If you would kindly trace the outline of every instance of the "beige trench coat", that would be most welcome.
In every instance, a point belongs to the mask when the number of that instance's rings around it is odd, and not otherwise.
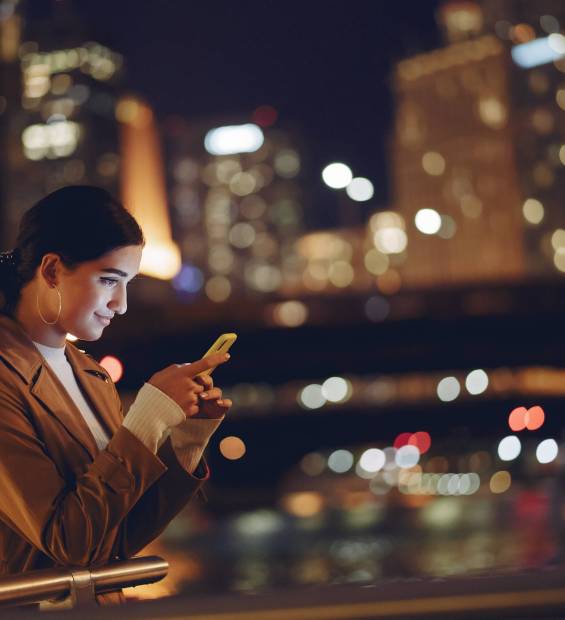
[[[115,558],[126,559],[136,554],[157,537],[200,488],[210,474],[203,460],[193,476],[181,467],[176,458],[169,438],[156,455],[122,425],[123,409],[116,387],[103,367],[72,344],[66,344],[67,356],[87,400],[111,439],[106,448],[100,451],[83,417],[63,386],[20,325],[9,317],[0,314],[0,575],[58,566],[88,567],[102,565]],[[125,601],[123,594],[99,596],[99,604]]]

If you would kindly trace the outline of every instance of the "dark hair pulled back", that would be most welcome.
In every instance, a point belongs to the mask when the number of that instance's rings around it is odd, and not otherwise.
[[[82,263],[98,259],[105,254],[120,247],[146,244],[138,223],[122,204],[104,189],[91,186],[81,185],[63,187],[47,195],[24,213],[21,220],[15,248],[11,253],[0,254],[0,314],[13,315],[19,301],[22,288],[33,279],[44,255],[48,253],[58,254],[66,268],[72,271]]]

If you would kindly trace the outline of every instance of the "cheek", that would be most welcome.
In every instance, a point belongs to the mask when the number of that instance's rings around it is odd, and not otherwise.
[[[70,306],[78,313],[90,310],[94,311],[104,305],[105,301],[109,298],[110,294],[104,290],[101,286],[93,285],[88,285],[79,287],[75,287],[70,291],[68,293],[70,297]]]

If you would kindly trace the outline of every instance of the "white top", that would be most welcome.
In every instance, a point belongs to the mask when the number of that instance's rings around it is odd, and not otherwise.
[[[60,348],[47,346],[33,341],[35,345],[59,379],[80,411],[87,424],[90,429],[98,447],[101,451],[108,444],[109,438],[89,405],[85,399],[82,391],[77,381],[72,368],[65,354],[65,347]]]

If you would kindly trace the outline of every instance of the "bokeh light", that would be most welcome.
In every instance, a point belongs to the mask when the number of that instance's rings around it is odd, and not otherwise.
[[[219,446],[220,453],[228,460],[237,460],[243,457],[246,451],[246,447],[244,442],[241,438],[234,436],[229,436],[221,439]]]
[[[509,471],[498,471],[492,475],[489,484],[490,489],[492,493],[496,494],[500,494],[506,492],[510,488],[512,480]]]
[[[518,437],[514,435],[509,436],[505,437],[499,442],[497,452],[500,460],[507,461],[515,460],[519,455],[521,451],[521,443]]]
[[[351,182],[353,178],[353,175],[350,168],[346,165],[338,162],[334,162],[325,167],[322,172],[322,179],[327,186],[333,189],[341,189],[347,187]]]
[[[323,394],[321,385],[317,384],[310,384],[303,388],[299,395],[299,403],[307,409],[317,409],[322,407],[326,403],[326,399]]]
[[[468,392],[473,395],[477,395],[483,393],[487,389],[489,380],[487,373],[481,369],[477,369],[470,372],[467,376],[465,381],[465,385]]]
[[[328,459],[328,466],[333,472],[338,473],[344,473],[350,470],[353,465],[354,461],[353,454],[349,451],[344,449],[340,449],[331,453]]]
[[[317,452],[313,452],[306,455],[301,459],[300,463],[300,467],[304,473],[308,475],[313,477],[322,474],[327,464],[327,460],[321,453]]]
[[[524,407],[517,407],[510,413],[508,421],[509,426],[513,431],[517,432],[526,429],[526,423],[527,409]]]
[[[382,450],[375,448],[370,448],[363,452],[359,460],[360,467],[365,471],[371,473],[375,473],[379,471],[384,467],[386,459],[385,454]]]
[[[440,230],[442,222],[440,214],[433,209],[425,208],[418,211],[415,216],[415,225],[420,232],[430,235],[435,234]]]
[[[430,450],[431,444],[431,437],[429,433],[425,431],[418,431],[418,432],[411,434],[408,440],[408,444],[416,446],[421,454],[425,453]]]
[[[362,202],[370,200],[374,194],[374,188],[372,183],[369,179],[362,177],[357,177],[352,179],[350,183],[347,185],[346,190],[347,195],[354,201]]]
[[[524,203],[522,208],[524,219],[529,223],[535,225],[540,224],[544,217],[544,209],[543,205],[540,201],[535,199],[529,198]]]
[[[461,389],[459,381],[453,376],[443,378],[438,384],[437,387],[437,394],[440,400],[444,402],[449,402],[455,400],[459,396]]]
[[[443,174],[445,170],[446,164],[444,157],[439,153],[433,151],[429,151],[424,154],[422,158],[422,166],[427,174],[434,176],[439,176]]]
[[[324,505],[323,499],[320,493],[303,491],[303,492],[290,493],[282,498],[282,506],[288,513],[300,518],[304,518],[311,517],[319,513],[322,509]]]
[[[536,449],[536,457],[540,464],[545,464],[550,463],[556,459],[559,451],[557,442],[553,439],[545,439],[539,443]]]
[[[322,395],[327,401],[335,403],[341,402],[348,399],[351,394],[351,383],[342,377],[329,377],[322,385],[321,391]]]
[[[401,468],[410,468],[416,465],[419,461],[420,457],[420,453],[418,449],[415,445],[405,445],[397,449],[395,456],[395,461],[397,466]]]
[[[105,368],[113,382],[116,383],[122,378],[123,374],[123,365],[119,359],[113,356],[108,355],[103,357],[100,361],[100,365]]]

